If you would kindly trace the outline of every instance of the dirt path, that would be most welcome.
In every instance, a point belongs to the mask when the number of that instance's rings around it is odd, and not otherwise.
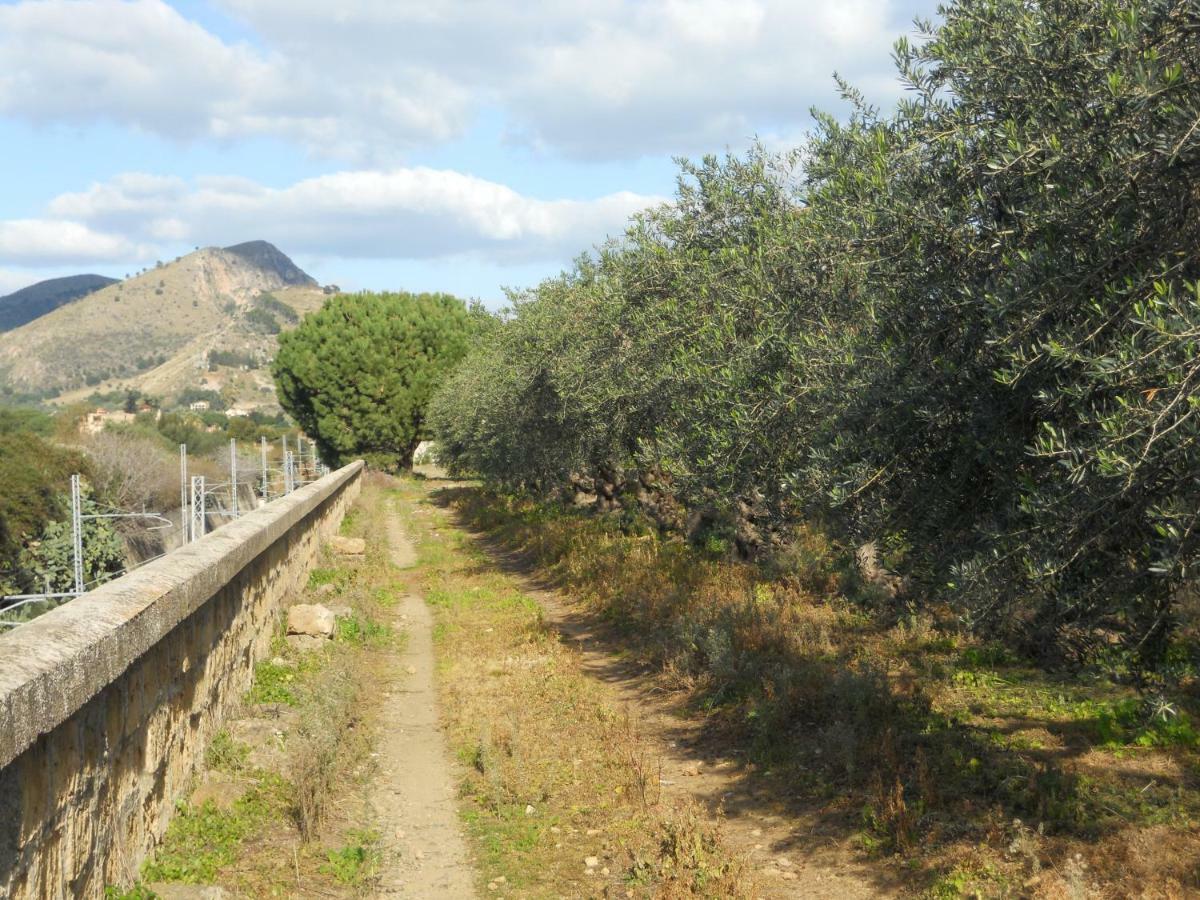
[[[648,669],[628,658],[617,635],[578,605],[537,578],[536,572],[523,557],[505,550],[481,537],[481,542],[497,565],[522,583],[524,591],[541,603],[547,622],[578,649],[584,670],[611,687],[661,761],[661,781],[664,798],[693,799],[715,820],[722,819],[721,829],[728,844],[752,862],[763,898],[858,898],[890,897],[905,893],[902,884],[883,867],[866,863],[852,841],[817,808],[806,808],[782,793],[769,772],[756,772],[732,749],[703,736],[701,719],[684,711],[681,697],[664,692]]]
[[[434,681],[433,618],[421,597],[409,592],[394,609],[395,621],[407,634],[406,644],[377,688],[384,700],[380,716],[379,776],[374,790],[383,851],[378,895],[425,898],[469,898],[474,896],[474,880],[456,812],[456,791],[439,719]],[[410,568],[416,563],[416,553],[393,508],[388,509],[388,534],[393,565],[402,570]]]

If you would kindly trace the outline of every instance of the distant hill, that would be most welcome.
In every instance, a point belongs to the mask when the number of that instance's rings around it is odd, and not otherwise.
[[[223,391],[228,401],[249,408],[274,409],[277,403],[267,364],[274,354],[279,331],[292,327],[304,313],[319,308],[326,297],[317,283],[274,246],[258,241],[225,249],[207,247],[97,291],[0,336],[0,386],[14,393],[39,396],[58,402],[81,400],[94,392],[134,389],[171,401],[189,387]]]
[[[16,328],[61,306],[114,283],[116,279],[93,274],[84,274],[44,280],[0,298],[0,331]]]

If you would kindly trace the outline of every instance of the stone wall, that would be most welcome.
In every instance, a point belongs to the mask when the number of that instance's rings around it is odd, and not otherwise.
[[[304,586],[323,539],[335,532],[360,486],[362,463],[355,463],[214,531],[201,539],[46,614],[0,639],[0,898],[101,898],[106,885],[132,885],[143,859],[165,832],[176,801],[187,792],[211,738],[250,686],[254,663],[266,655],[283,601]]]

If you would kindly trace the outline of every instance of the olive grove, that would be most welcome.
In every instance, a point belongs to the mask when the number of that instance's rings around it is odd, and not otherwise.
[[[905,99],[883,113],[843,84],[848,116],[819,115],[812,136],[792,154],[765,151],[683,165],[674,201],[636,216],[625,233],[556,278],[512,297],[512,310],[457,370],[433,401],[432,422],[448,463],[508,489],[555,497],[584,491],[602,508],[641,511],[665,529],[722,535],[748,557],[785,543],[795,522],[817,523],[847,549],[872,541],[904,580],[903,603],[949,607],[966,623],[1058,659],[1118,658],[1136,669],[1169,666],[1180,634],[1200,545],[1200,9],[1188,1],[957,0],[895,51]]]

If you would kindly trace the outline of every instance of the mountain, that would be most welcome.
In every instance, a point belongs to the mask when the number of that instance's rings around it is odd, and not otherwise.
[[[294,264],[292,260],[267,241],[258,240],[242,243],[224,248],[226,252],[239,256],[263,271],[274,272],[286,285],[316,287],[318,282]]]
[[[326,296],[321,288],[276,247],[257,240],[230,248],[205,248],[106,287],[0,335],[0,384],[9,393],[32,395],[60,403],[82,400],[92,393],[134,389],[171,401],[190,388],[222,391],[228,401],[252,408],[275,408],[276,400],[267,364],[274,355],[278,332],[294,325],[304,313],[319,308]]]
[[[116,282],[117,280],[92,273],[44,280],[0,298],[0,330],[9,330],[20,326],[49,312],[56,308]]]

